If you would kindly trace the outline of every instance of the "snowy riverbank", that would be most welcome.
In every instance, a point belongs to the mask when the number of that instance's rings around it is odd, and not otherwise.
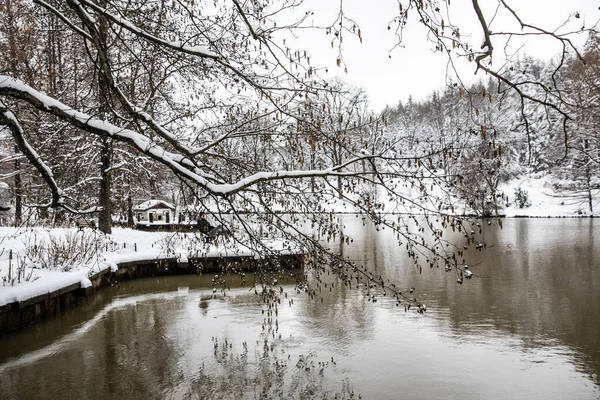
[[[233,256],[258,257],[251,249],[233,241],[222,241],[216,244],[207,244],[198,236],[192,233],[146,232],[123,228],[114,228],[112,235],[103,235],[90,229],[80,231],[76,229],[20,228],[1,227],[0,232],[0,307],[9,303],[18,302],[49,293],[74,284],[80,284],[83,289],[90,286],[89,277],[109,268],[115,271],[120,263],[175,258],[185,263],[189,257],[202,257],[213,258]],[[291,248],[289,243],[278,240],[272,240],[264,243],[271,249],[281,254],[300,253],[300,250]]]
[[[544,176],[531,176],[515,179],[500,185],[499,190],[509,196],[509,206],[503,209],[503,214],[507,217],[581,217],[598,216],[600,207],[600,190],[592,190],[592,202],[594,213],[590,212],[587,195],[588,194],[580,191],[561,191],[554,188],[561,186],[559,182],[547,175]],[[523,208],[519,207],[515,199],[515,191],[520,187],[527,195],[529,205]],[[563,182],[563,186],[567,186]]]

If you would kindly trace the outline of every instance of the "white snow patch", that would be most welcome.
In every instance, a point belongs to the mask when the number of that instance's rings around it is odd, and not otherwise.
[[[81,278],[80,285],[81,288],[87,288],[92,286],[92,282],[86,277],[85,276]]]

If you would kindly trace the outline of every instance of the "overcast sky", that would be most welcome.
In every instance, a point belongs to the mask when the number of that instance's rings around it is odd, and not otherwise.
[[[396,42],[392,30],[387,30],[388,22],[397,14],[398,6],[396,0],[343,0],[344,7],[361,28],[363,43],[348,34],[344,41],[344,56],[348,69],[347,76],[335,64],[337,51],[331,48],[331,36],[326,36],[324,32],[303,36],[304,46],[312,55],[312,62],[319,64],[330,63],[328,76],[335,74],[345,75],[345,80],[367,89],[373,110],[381,110],[386,104],[393,105],[406,100],[410,94],[416,99],[423,99],[434,90],[442,88],[445,84],[446,58],[441,52],[431,52],[432,45],[425,40],[425,30],[413,19],[405,38],[405,47],[389,52]],[[573,18],[568,30],[579,29],[584,24],[588,27],[593,26],[600,17],[600,0],[509,0],[509,4],[519,12],[524,22],[539,25],[548,30],[556,29],[571,16],[580,13],[580,19]],[[462,36],[471,35],[471,44],[479,46],[481,42],[481,29],[476,23],[471,0],[451,0],[452,23],[460,26]],[[316,23],[333,20],[339,4],[338,0],[307,0],[304,7],[315,12]],[[560,51],[558,44],[548,41],[530,39],[519,54],[528,54],[540,58],[549,59]],[[509,24],[512,29],[518,30],[517,24],[499,14],[489,28],[497,32]],[[473,79],[474,65],[464,62],[462,73],[464,79]],[[482,0],[482,7],[497,2],[489,0]],[[495,66],[500,64],[501,51],[494,60]],[[494,47],[502,50],[503,44],[496,41]],[[575,40],[581,46],[584,41],[583,37]],[[484,9],[488,16],[494,11]],[[513,50],[521,46],[514,43]]]

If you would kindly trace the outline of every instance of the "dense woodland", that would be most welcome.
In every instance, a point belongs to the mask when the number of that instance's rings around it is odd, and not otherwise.
[[[441,218],[441,226],[468,224],[454,215],[456,201],[469,206],[470,213],[496,215],[500,203],[514,200],[496,192],[499,182],[525,173],[546,172],[556,176],[556,185],[582,195],[598,189],[600,103],[599,38],[591,27],[579,32],[589,36],[585,49],[576,49],[567,37],[523,24],[525,34],[548,35],[564,45],[564,52],[548,63],[524,57],[495,69],[492,63],[494,35],[511,33],[491,29],[477,1],[472,2],[483,33],[483,47],[473,47],[457,27],[446,23],[438,1],[406,1],[395,18],[397,36],[414,17],[430,30],[425,41],[452,57],[465,57],[473,62],[482,77],[478,84],[469,86],[450,76],[448,87],[432,94],[426,101],[400,103],[381,112],[371,112],[365,92],[338,79],[322,80],[323,69],[311,64],[309,49],[295,49],[285,41],[303,28],[322,29],[332,48],[340,48],[336,67],[345,69],[341,40],[361,40],[362,32],[342,10],[330,25],[317,28],[310,24],[310,13],[301,14],[292,22],[277,25],[278,14],[290,15],[299,5],[292,1],[231,1],[7,0],[0,4],[0,130],[3,136],[2,175],[14,198],[13,223],[40,222],[63,223],[80,214],[97,215],[100,230],[109,234],[114,215],[132,221],[131,204],[153,197],[208,210],[218,221],[224,213],[234,214],[237,227],[259,246],[264,233],[285,235],[324,255],[323,248],[300,228],[306,223],[319,231],[317,236],[335,238],[339,231],[327,205],[339,201],[397,232],[399,241],[417,262],[458,264],[460,253],[425,244],[420,232],[428,231],[436,243],[446,245],[429,217],[424,224],[409,218],[416,213]],[[381,217],[383,198],[396,206],[391,211],[408,213],[392,222]],[[497,1],[499,8],[518,17],[504,1]],[[418,196],[406,194],[405,187],[417,188]],[[278,211],[292,211],[291,216],[282,217]],[[418,235],[408,226],[420,226]]]
[[[560,99],[562,108],[554,109],[544,104],[524,102],[519,93],[492,79],[481,81],[465,90],[452,87],[431,94],[427,100],[420,102],[409,101],[383,111],[389,121],[387,137],[395,143],[398,154],[414,151],[431,155],[429,164],[430,168],[440,170],[455,183],[453,192],[467,202],[476,213],[492,215],[501,204],[489,201],[497,191],[500,182],[528,174],[551,175],[555,191],[566,191],[581,199],[589,212],[593,212],[592,192],[600,190],[600,136],[598,132],[600,120],[599,98],[600,90],[600,38],[593,33],[587,42],[581,59],[572,57],[566,61],[566,68],[557,73],[556,61],[545,62],[528,57],[516,61],[507,68],[506,74],[529,82],[540,97]],[[507,193],[504,203],[515,200],[513,193]],[[538,87],[532,82],[541,82]]]

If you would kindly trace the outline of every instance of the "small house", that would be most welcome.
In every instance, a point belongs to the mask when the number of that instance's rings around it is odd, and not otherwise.
[[[173,220],[175,211],[175,207],[171,204],[161,200],[149,200],[133,207],[134,216],[138,224],[169,224],[174,222]]]

